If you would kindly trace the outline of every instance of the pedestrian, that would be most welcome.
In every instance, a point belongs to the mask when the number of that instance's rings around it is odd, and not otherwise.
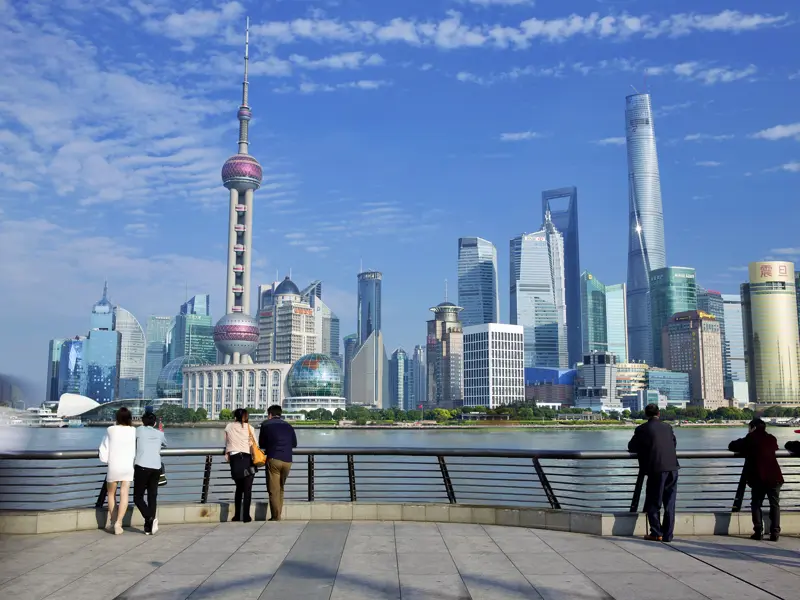
[[[134,461],[136,450],[136,433],[132,423],[132,415],[129,409],[122,407],[116,412],[116,424],[108,428],[99,449],[99,459],[108,465],[106,480],[108,508],[108,519],[106,525],[107,529],[112,527],[116,536],[123,533],[122,522],[127,511],[130,485],[134,478]],[[118,487],[120,492],[119,502],[115,501]]]
[[[793,454],[800,455],[800,441],[793,440],[791,441],[787,441],[784,446],[786,450]],[[800,430],[795,430],[794,433],[800,434]]]
[[[230,465],[231,475],[235,483],[234,515],[231,521],[249,523],[252,519],[250,513],[252,498],[252,487],[256,469],[253,465],[251,453],[251,440],[254,444],[255,436],[254,429],[249,423],[249,415],[246,409],[239,408],[234,411],[234,422],[227,425],[225,432],[226,441],[225,456]]]
[[[146,412],[142,417],[142,426],[136,429],[136,452],[134,464],[134,502],[144,518],[144,530],[146,535],[154,534],[158,531],[157,502],[158,484],[161,472],[162,464],[160,453],[161,448],[166,447],[166,441],[164,432],[156,428],[157,418],[152,412]],[[147,491],[147,502],[143,499]]]
[[[647,514],[650,532],[644,539],[655,541],[671,542],[674,534],[675,511],[679,464],[677,459],[676,448],[677,442],[671,426],[661,421],[659,407],[655,404],[650,404],[645,407],[647,422],[637,427],[628,445],[629,452],[637,454],[640,471],[647,475],[645,502],[645,510]],[[659,516],[663,504],[663,521]]]
[[[780,511],[779,496],[781,487],[784,481],[781,469],[775,454],[779,448],[776,437],[766,432],[766,424],[761,418],[755,418],[749,424],[749,432],[745,437],[732,441],[729,445],[729,450],[745,457],[744,476],[747,484],[751,489],[751,507],[754,533],[750,539],[763,540],[763,518],[762,505],[766,496],[769,503],[770,541],[778,541],[780,533]]]
[[[281,517],[284,498],[285,483],[289,475],[293,458],[292,450],[297,447],[297,440],[295,432],[292,426],[282,419],[282,408],[278,405],[274,405],[268,408],[268,418],[261,424],[259,439],[259,445],[267,455],[267,486],[270,508],[270,521],[279,521]]]

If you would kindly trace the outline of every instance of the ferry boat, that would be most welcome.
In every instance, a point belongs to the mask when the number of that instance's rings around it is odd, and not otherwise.
[[[68,423],[63,419],[57,416],[45,408],[30,408],[26,411],[28,412],[28,417],[26,420],[26,426],[31,427],[60,428],[67,427]]]

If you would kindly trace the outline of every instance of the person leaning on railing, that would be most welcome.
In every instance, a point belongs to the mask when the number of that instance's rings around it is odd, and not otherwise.
[[[136,439],[135,430],[132,425],[132,415],[129,409],[122,407],[116,412],[116,424],[108,428],[99,449],[99,459],[108,465],[106,481],[107,488],[108,516],[107,529],[113,524],[114,533],[120,536],[123,532],[122,523],[127,510],[130,485],[134,478],[134,462],[136,447]],[[118,485],[120,490],[120,496],[118,506],[116,502],[116,492]],[[114,515],[116,505],[116,518]]]
[[[751,507],[754,531],[750,539],[759,540],[763,539],[763,518],[762,505],[766,496],[770,507],[770,541],[778,541],[780,532],[780,507],[779,500],[780,488],[784,482],[783,475],[775,454],[779,447],[775,437],[766,432],[766,424],[761,418],[755,418],[749,424],[749,433],[745,437],[732,441],[729,445],[729,450],[745,457],[744,473],[747,485],[751,486]]]
[[[268,408],[268,418],[261,424],[259,439],[259,445],[267,455],[267,488],[269,496],[270,512],[270,521],[279,521],[281,517],[284,498],[285,483],[290,473],[293,458],[292,450],[297,447],[297,440],[295,432],[292,426],[281,418],[283,409],[278,405],[274,405]]]
[[[234,411],[234,422],[227,425],[225,431],[226,444],[225,457],[230,464],[231,476],[235,483],[234,515],[231,521],[241,521],[247,523],[252,520],[250,513],[252,494],[252,487],[256,469],[253,463],[251,453],[251,435],[254,439],[254,429],[249,423],[249,417],[246,409],[239,408]]]
[[[651,533],[644,537],[648,540],[669,542],[673,539],[677,485],[679,465],[676,452],[677,443],[672,427],[659,419],[659,407],[655,404],[649,404],[644,408],[648,421],[637,427],[628,445],[629,452],[637,454],[641,472],[647,475],[645,506]],[[663,521],[659,520],[662,504],[664,508]]]
[[[162,447],[166,447],[165,433],[155,428],[158,418],[151,412],[146,412],[142,417],[142,426],[136,429],[136,451],[134,463],[134,503],[141,513],[144,520],[144,530],[146,535],[153,535],[158,531],[157,508],[157,500],[158,486],[162,464],[160,453]],[[147,502],[145,502],[145,492],[147,492]]]

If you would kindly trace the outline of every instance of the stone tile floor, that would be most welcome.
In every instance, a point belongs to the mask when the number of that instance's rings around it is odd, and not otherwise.
[[[562,532],[450,523],[289,521],[277,523],[262,522],[164,526],[153,538],[129,528],[121,537],[98,531],[31,536],[0,536],[0,599],[5,600],[139,600],[208,600],[212,599],[263,600],[510,600],[535,599],[558,600],[629,599],[634,600],[735,599],[739,600],[796,599],[800,596],[800,537],[784,537],[778,544],[731,537],[697,537],[680,539],[669,545],[628,538],[602,538]]]

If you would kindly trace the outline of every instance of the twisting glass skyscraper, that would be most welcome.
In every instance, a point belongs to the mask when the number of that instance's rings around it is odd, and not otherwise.
[[[524,329],[525,367],[541,367],[566,368],[568,364],[566,307],[564,277],[564,256],[563,237],[550,220],[548,212],[542,230],[532,234],[524,234],[510,241],[510,269],[511,273],[510,298],[510,324],[522,325]]]
[[[381,297],[382,273],[375,271],[367,271],[358,274],[358,308],[357,321],[359,340],[359,345],[364,344],[374,331],[381,332]]]
[[[551,222],[563,236],[564,256],[564,270],[569,364],[573,366],[583,358],[582,345],[581,282],[578,218],[578,196],[576,187],[559,188],[542,192],[542,218],[543,222],[549,212]]]
[[[629,203],[629,248],[627,281],[629,354],[631,360],[652,363],[653,351],[649,280],[650,271],[666,267],[663,214],[659,171],[650,94],[636,94],[626,97],[626,132],[628,163]]]
[[[460,316],[463,325],[467,326],[499,322],[499,300],[497,254],[495,246],[487,240],[477,237],[465,237],[458,240],[458,303],[464,309]]]

